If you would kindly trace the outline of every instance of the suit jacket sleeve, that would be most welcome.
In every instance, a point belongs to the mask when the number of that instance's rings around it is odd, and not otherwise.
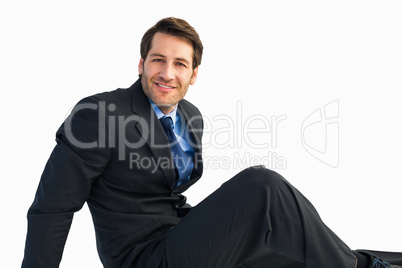
[[[21,267],[58,267],[60,262],[67,237],[72,221],[74,212],[80,210],[90,194],[92,184],[102,172],[107,163],[110,156],[109,150],[102,145],[107,131],[105,122],[101,122],[99,102],[94,97],[85,99],[78,103],[70,115],[58,130],[56,136],[57,143],[46,165],[37,190],[34,201],[28,212],[28,228],[23,262]]]

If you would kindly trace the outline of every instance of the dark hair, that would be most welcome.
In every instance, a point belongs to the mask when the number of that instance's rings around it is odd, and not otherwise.
[[[198,34],[192,26],[184,20],[182,19],[172,17],[168,17],[163,19],[158,22],[145,33],[142,39],[140,49],[141,57],[145,60],[151,47],[154,35],[158,32],[168,34],[174,36],[181,37],[185,38],[191,42],[193,47],[193,69],[200,65],[202,57],[203,47],[202,43]]]

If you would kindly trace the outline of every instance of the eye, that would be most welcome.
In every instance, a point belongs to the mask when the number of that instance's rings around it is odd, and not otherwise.
[[[163,60],[161,59],[154,59],[151,61],[156,62],[163,62]]]
[[[181,67],[187,67],[184,63],[178,62],[175,64]]]

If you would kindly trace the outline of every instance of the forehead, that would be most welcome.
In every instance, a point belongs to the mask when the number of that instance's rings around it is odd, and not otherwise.
[[[188,39],[163,33],[157,32],[154,36],[151,43],[151,47],[148,53],[148,56],[154,54],[159,54],[163,55],[167,57],[180,58],[184,58],[191,62],[192,62],[193,52],[193,48],[191,43]]]

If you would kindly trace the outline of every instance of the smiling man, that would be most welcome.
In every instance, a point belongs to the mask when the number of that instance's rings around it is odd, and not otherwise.
[[[74,214],[86,203],[91,212],[95,229],[98,253],[103,265],[108,268],[135,267],[161,268],[302,267],[318,268],[393,267],[368,251],[352,251],[322,222],[317,212],[307,199],[280,175],[261,166],[248,168],[229,180],[197,206],[190,207],[182,193],[200,179],[203,170],[201,144],[203,121],[199,110],[184,98],[190,86],[196,83],[203,47],[197,32],[186,21],[175,18],[167,18],[160,21],[146,32],[141,43],[141,57],[138,68],[140,78],[130,88],[101,93],[85,98],[78,103],[56,134],[57,143],[43,172],[34,201],[28,212],[28,228],[24,259],[21,267],[58,267]],[[400,255],[377,252],[398,264],[402,261]]]

